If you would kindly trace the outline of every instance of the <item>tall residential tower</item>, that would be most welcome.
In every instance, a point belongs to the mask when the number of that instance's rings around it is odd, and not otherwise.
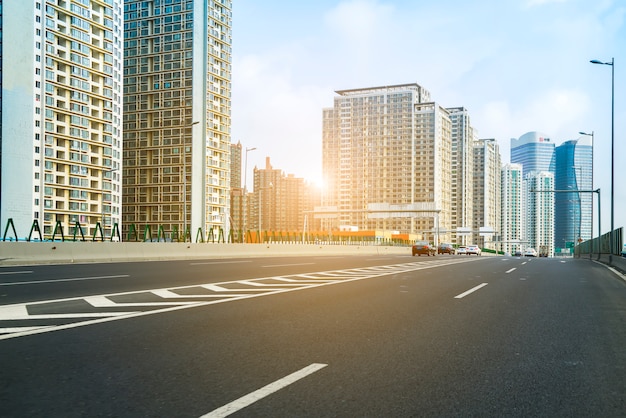
[[[161,1],[125,0],[124,5],[124,128],[124,220],[126,229],[132,224],[142,228],[149,225],[154,232],[161,225],[165,231],[188,231],[187,239],[196,240],[199,233],[206,234],[229,230],[230,204],[230,167],[232,4],[231,0],[175,0]]]
[[[103,222],[107,226],[106,235],[111,233],[110,226],[121,223],[122,127],[122,0],[2,0],[0,25],[2,40],[0,158],[0,223],[4,229],[9,219],[13,220],[19,240],[25,238],[37,221],[45,237],[79,234],[101,236]]]
[[[327,208],[336,208],[338,218],[325,228],[349,227],[371,230],[383,230],[419,234],[434,241],[437,231],[447,231],[438,238],[448,240],[451,222],[451,124],[448,110],[430,100],[430,93],[417,84],[398,85],[337,91],[333,108],[323,109],[323,170],[326,187],[322,204]]]

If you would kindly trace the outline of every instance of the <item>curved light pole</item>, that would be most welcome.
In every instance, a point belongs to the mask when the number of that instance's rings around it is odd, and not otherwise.
[[[609,258],[609,264],[612,264],[612,258],[614,250],[614,212],[614,67],[614,58],[612,58],[611,62],[605,62],[597,60],[589,61],[593,64],[610,65],[611,67],[612,86],[611,101],[611,172],[611,219],[610,240],[609,247],[610,251]]]

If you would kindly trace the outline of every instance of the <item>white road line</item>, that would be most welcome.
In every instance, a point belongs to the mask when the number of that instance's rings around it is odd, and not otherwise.
[[[0,283],[0,286],[5,286],[26,285],[30,284],[51,283],[61,282],[78,281],[96,280],[103,279],[120,278],[131,277],[128,275],[114,275],[110,276],[102,276],[88,277],[78,278],[58,279],[44,280],[36,281],[20,282],[4,283]]]
[[[260,400],[285,387],[290,385],[303,378],[327,366],[327,364],[314,363],[306,367],[253,392],[200,417],[203,418],[212,418],[225,417],[234,413]]]
[[[204,265],[223,264],[235,264],[246,263],[250,263],[253,261],[249,260],[240,260],[238,261],[228,261],[208,262],[198,262],[190,263],[190,265]]]
[[[300,263],[286,264],[270,265],[266,265],[260,267],[264,268],[281,267],[295,266],[312,265],[316,263],[307,262],[309,263]]]
[[[516,268],[512,268],[508,270],[504,273],[508,273],[507,274],[512,272],[516,270]]]
[[[489,283],[483,283],[467,291],[456,296],[454,297],[459,299],[464,297],[474,292],[487,285]]]
[[[0,275],[4,275],[21,274],[30,274],[34,272],[32,271],[9,271],[5,272],[0,272]]]

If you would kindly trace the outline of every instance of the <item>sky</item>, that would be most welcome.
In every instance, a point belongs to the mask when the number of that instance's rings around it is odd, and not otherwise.
[[[626,159],[626,0],[620,0],[326,0],[304,1],[282,0],[233,0],[232,142],[257,150],[248,151],[248,180],[254,167],[264,168],[267,156],[274,168],[319,184],[322,180],[322,109],[332,107],[337,90],[411,83],[419,84],[431,93],[431,99],[446,107],[465,107],[480,138],[496,138],[504,164],[510,161],[510,140],[531,131],[541,132],[557,144],[580,137],[580,131],[594,134],[594,188],[600,188],[602,197],[602,231],[609,231],[611,200],[611,117],[612,67],[615,71],[614,154],[615,158],[614,227],[626,226],[626,184],[622,165]],[[589,63],[593,59],[615,63],[614,67]]]

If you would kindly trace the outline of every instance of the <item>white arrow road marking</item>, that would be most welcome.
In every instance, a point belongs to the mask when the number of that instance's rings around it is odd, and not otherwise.
[[[202,416],[201,418],[212,418],[225,417],[234,413],[282,389],[327,366],[327,364],[314,363],[306,367],[285,377],[265,386],[260,389],[242,397],[211,412]]]

